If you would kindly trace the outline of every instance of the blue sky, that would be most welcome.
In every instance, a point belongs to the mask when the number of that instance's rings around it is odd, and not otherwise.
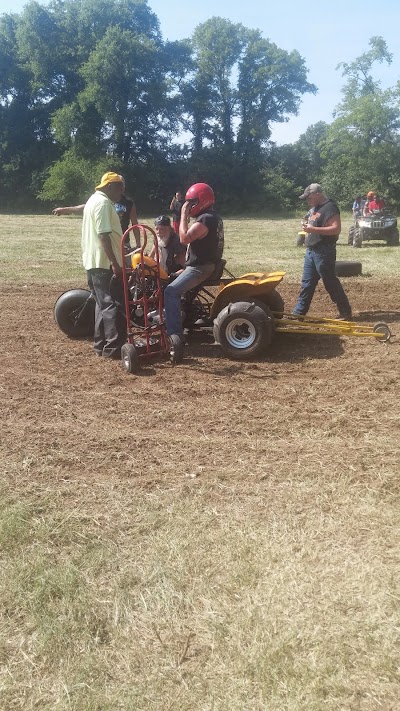
[[[368,41],[374,35],[383,36],[394,59],[391,65],[377,65],[375,78],[380,78],[383,87],[393,86],[400,78],[400,52],[398,40],[400,24],[400,3],[396,0],[382,0],[378,3],[367,0],[359,4],[352,0],[336,0],[331,4],[314,2],[302,3],[298,0],[279,0],[272,2],[265,0],[248,0],[239,3],[232,0],[204,0],[200,3],[186,3],[181,0],[148,0],[149,6],[158,17],[164,39],[175,40],[190,36],[195,26],[214,16],[223,17],[235,23],[239,22],[250,28],[258,28],[265,37],[287,51],[296,49],[304,59],[308,72],[308,80],[319,88],[317,96],[305,95],[303,99],[298,117],[293,117],[285,124],[276,124],[271,138],[280,144],[294,142],[308,126],[321,120],[331,123],[334,109],[340,101],[343,81],[340,71],[335,71],[339,62],[350,62],[369,48]],[[25,0],[0,0],[0,12],[20,12],[26,3]]]

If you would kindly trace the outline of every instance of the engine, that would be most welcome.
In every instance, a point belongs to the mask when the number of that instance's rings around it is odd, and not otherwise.
[[[132,324],[141,328],[145,325],[144,312],[147,304],[149,320],[154,320],[155,315],[158,314],[159,300],[159,289],[158,270],[156,261],[147,256],[143,256],[143,265],[140,253],[137,253],[131,256],[131,262],[132,272],[128,279],[129,299],[133,302],[130,307],[130,316]],[[160,265],[159,269],[161,288],[162,290],[168,283],[168,274]]]

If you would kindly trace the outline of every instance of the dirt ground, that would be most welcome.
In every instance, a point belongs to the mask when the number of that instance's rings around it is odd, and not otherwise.
[[[313,441],[325,442],[318,458],[321,466],[345,461],[359,471],[368,466],[369,457],[379,457],[380,464],[392,466],[398,446],[398,423],[400,338],[389,344],[380,344],[373,339],[318,336],[279,335],[262,361],[239,363],[226,359],[207,334],[196,334],[186,349],[183,364],[176,367],[154,360],[137,376],[128,375],[118,362],[99,359],[92,354],[90,341],[69,340],[54,324],[52,310],[60,290],[50,286],[31,288],[3,288],[2,296],[4,307],[1,334],[2,365],[5,373],[2,384],[2,448],[11,467],[64,481],[68,478],[82,482],[112,477],[114,481],[129,479],[130,486],[168,486],[178,477],[212,477],[225,479],[239,477],[244,487],[249,475],[264,477],[273,469],[292,471],[310,462]],[[400,332],[400,290],[397,282],[358,278],[343,280],[357,320],[370,324],[385,319],[395,334]],[[322,288],[316,293],[311,314],[336,315]],[[298,285],[282,284],[280,290],[289,309],[294,304]]]
[[[53,307],[61,289],[50,286],[2,288],[1,463],[0,491],[1,591],[2,602],[0,659],[3,666],[3,709],[152,709],[274,711],[284,708],[369,711],[398,709],[398,666],[395,648],[398,563],[399,378],[400,340],[385,344],[372,339],[319,336],[279,335],[263,360],[243,363],[227,360],[209,335],[197,334],[188,345],[182,366],[153,361],[137,376],[127,375],[119,362],[95,358],[89,341],[69,340],[53,322]],[[344,281],[357,321],[371,324],[384,319],[400,335],[400,292],[398,283],[352,277]],[[311,314],[336,315],[324,290],[317,291]],[[295,302],[298,284],[281,284],[288,311]]]

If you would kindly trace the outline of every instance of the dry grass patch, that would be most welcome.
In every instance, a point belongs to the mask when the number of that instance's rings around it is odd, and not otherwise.
[[[34,506],[24,522],[29,524],[29,544],[24,532],[19,552],[13,541],[13,562],[2,567],[2,596],[6,611],[3,658],[5,708],[146,709],[229,709],[282,709],[395,708],[398,680],[394,650],[397,644],[396,621],[395,553],[391,544],[395,514],[391,476],[380,476],[380,485],[365,487],[347,473],[332,483],[331,474],[292,479],[278,474],[265,481],[253,480],[251,490],[239,479],[216,483],[183,482],[146,491],[118,485],[114,472],[112,487],[93,482],[90,492],[78,481],[58,484],[58,492],[37,487],[32,499],[44,497],[45,522]],[[60,498],[66,500],[60,512]]]

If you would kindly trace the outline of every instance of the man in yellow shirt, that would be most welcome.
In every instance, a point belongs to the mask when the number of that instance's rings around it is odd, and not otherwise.
[[[126,341],[126,320],[115,299],[115,290],[111,293],[111,279],[113,275],[120,279],[122,271],[121,239],[122,233],[120,221],[114,205],[121,197],[124,187],[124,182],[122,176],[112,172],[108,172],[103,175],[100,183],[85,205],[83,213],[82,234],[82,249],[83,265],[87,272],[88,282],[96,301],[94,339],[93,347],[96,355],[111,358],[120,358],[121,348]]]

